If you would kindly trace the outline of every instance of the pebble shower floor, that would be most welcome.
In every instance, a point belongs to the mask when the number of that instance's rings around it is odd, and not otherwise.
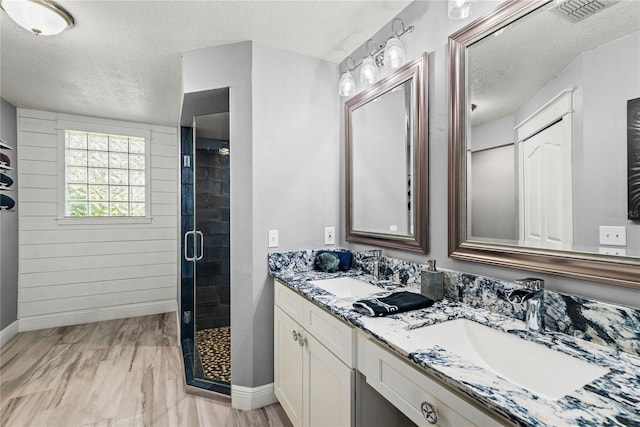
[[[204,373],[207,377],[221,381],[230,383],[230,371],[231,367],[230,352],[230,326],[206,329],[196,331],[196,342]]]

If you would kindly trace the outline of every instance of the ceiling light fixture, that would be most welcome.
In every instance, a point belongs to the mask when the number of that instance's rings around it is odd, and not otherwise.
[[[384,46],[378,46],[374,39],[369,39],[365,44],[365,48],[367,55],[357,65],[350,55],[345,61],[346,71],[342,74],[339,85],[339,94],[342,96],[352,96],[355,92],[355,82],[353,79],[352,71],[362,66],[360,73],[360,82],[364,85],[369,85],[374,83],[379,77],[379,67],[386,66],[390,69],[394,69],[400,67],[404,62],[404,49],[399,39],[405,34],[414,30],[414,26],[405,27],[403,21],[399,18],[395,18],[392,22],[392,33],[387,42]],[[403,29],[399,32],[394,31],[394,25],[396,21],[400,22]],[[370,42],[374,42],[377,48],[373,53],[370,49]],[[349,61],[354,65],[349,67]]]
[[[55,35],[74,25],[74,19],[65,9],[53,2],[48,0],[0,0],[0,5],[14,22],[36,35]]]
[[[457,20],[466,18],[471,15],[473,7],[473,3],[477,0],[448,0],[448,15],[450,19]]]

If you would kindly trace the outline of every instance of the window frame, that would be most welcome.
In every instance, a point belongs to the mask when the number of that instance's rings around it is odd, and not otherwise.
[[[150,223],[152,219],[151,214],[151,160],[150,145],[151,133],[150,129],[112,125],[63,120],[57,120],[58,142],[58,216],[57,220],[59,225],[72,224],[139,224]],[[77,217],[65,216],[66,208],[66,150],[65,131],[74,131],[144,138],[145,154],[145,215],[132,217],[128,216],[81,216]]]

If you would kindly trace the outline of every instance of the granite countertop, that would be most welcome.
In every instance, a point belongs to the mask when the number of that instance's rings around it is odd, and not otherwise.
[[[640,426],[640,357],[611,348],[595,344],[558,332],[535,333],[527,331],[522,321],[461,303],[444,300],[436,303],[431,308],[383,317],[372,318],[358,313],[351,309],[354,299],[337,297],[313,285],[308,281],[346,276],[357,277],[375,284],[374,280],[358,271],[353,271],[329,274],[316,271],[287,271],[273,272],[272,276],[311,301],[362,330],[410,362],[518,425],[535,426]],[[459,318],[465,318],[518,336],[580,359],[608,369],[607,374],[557,400],[551,400],[533,393],[439,347],[421,348],[420,343],[409,339],[410,330],[416,328]],[[416,287],[397,288],[419,292]],[[381,288],[382,293],[390,292]],[[509,349],[498,349],[505,352]]]

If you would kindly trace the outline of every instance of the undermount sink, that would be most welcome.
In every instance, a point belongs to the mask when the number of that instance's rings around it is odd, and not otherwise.
[[[314,285],[340,298],[358,298],[384,291],[384,289],[361,280],[350,277],[339,277],[337,278],[309,281]]]
[[[609,370],[551,349],[543,345],[520,338],[515,335],[488,327],[466,319],[457,319],[438,324],[411,330],[410,339],[424,349],[437,345],[452,353],[500,376],[538,395],[552,400],[556,400],[606,374]]]

